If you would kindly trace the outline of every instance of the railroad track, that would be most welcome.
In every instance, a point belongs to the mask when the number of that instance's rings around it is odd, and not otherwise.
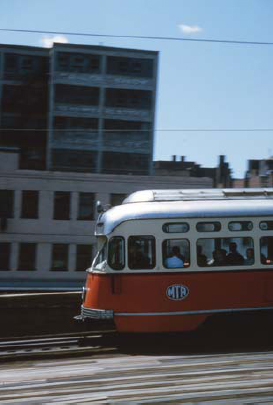
[[[92,403],[188,403],[245,404],[273,404],[273,351],[268,352],[253,352],[180,355],[175,356],[149,355],[114,355],[94,357],[84,357],[59,361],[51,360],[19,363],[2,369],[0,392],[0,403],[40,404],[51,403],[87,404]]]
[[[108,346],[111,339],[115,339],[115,331],[110,330],[108,331],[96,331],[66,334],[30,337],[7,340],[0,340],[0,361],[15,360],[20,360],[23,358],[46,357],[52,356],[75,355],[88,354],[100,352],[113,352],[117,348]]]

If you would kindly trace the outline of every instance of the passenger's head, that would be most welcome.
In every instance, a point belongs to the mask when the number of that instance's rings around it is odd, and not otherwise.
[[[237,250],[237,244],[235,242],[231,242],[229,245],[229,248],[230,252],[235,253]]]
[[[173,246],[172,251],[173,255],[178,256],[176,255],[180,255],[180,248],[177,246]]]
[[[254,249],[252,248],[248,248],[246,251],[246,256],[249,260],[250,259],[254,258]]]
[[[223,257],[222,254],[221,249],[215,249],[213,252],[213,259],[218,262],[220,262],[221,261]]]

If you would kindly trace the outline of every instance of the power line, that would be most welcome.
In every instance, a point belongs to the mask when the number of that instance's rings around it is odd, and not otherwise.
[[[136,133],[159,132],[273,132],[273,128],[230,128],[221,128],[217,129],[203,128],[180,128],[182,129],[177,128],[173,129],[163,128],[165,129],[150,129],[142,130],[120,129],[102,129],[102,132],[111,133],[117,133],[124,132]],[[55,132],[79,132],[98,133],[100,130],[79,129],[67,128],[68,129],[45,128],[0,128],[0,131],[6,131],[10,132],[15,131],[39,132],[43,131],[43,132],[47,131],[51,129]]]
[[[65,32],[61,31],[50,31],[36,30],[20,29],[0,28],[0,31],[7,32],[25,33],[36,34],[62,35],[67,35],[85,37],[98,37],[113,38],[136,39],[163,40],[166,41],[179,41],[196,42],[215,43],[219,43],[241,45],[261,45],[272,46],[273,42],[257,41],[248,41],[232,40],[220,39],[198,38],[184,38],[178,37],[156,36],[132,35],[103,34],[93,33]]]

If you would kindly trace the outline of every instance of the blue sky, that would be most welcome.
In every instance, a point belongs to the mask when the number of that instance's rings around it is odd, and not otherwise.
[[[272,101],[273,89],[272,73],[273,61],[273,46],[257,46],[135,39],[125,39],[66,36],[66,40],[72,43],[97,44],[155,50],[160,51],[160,56],[156,113],[156,126],[154,158],[158,160],[169,160],[173,154],[184,155],[204,166],[216,166],[218,154],[226,154],[236,177],[241,177],[246,169],[247,159],[257,159],[266,158],[273,154],[273,132],[187,132],[169,130],[194,129],[242,129],[273,128],[273,105]],[[116,34],[219,39],[273,42],[273,0],[265,0],[98,0],[1,0],[0,28],[8,28],[71,32],[86,32],[102,34]],[[36,46],[43,46],[46,38],[41,34],[25,34],[0,32],[0,43],[25,44]]]

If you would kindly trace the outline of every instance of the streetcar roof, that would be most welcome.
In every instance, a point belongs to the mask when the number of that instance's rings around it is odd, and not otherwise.
[[[111,208],[100,216],[96,228],[96,234],[109,234],[120,224],[126,221],[134,220],[163,219],[169,220],[174,219],[198,218],[202,219],[209,218],[234,217],[264,217],[273,215],[273,189],[253,189],[253,195],[245,194],[240,196],[233,188],[228,191],[235,192],[236,195],[224,195],[224,190],[217,190],[150,190],[134,193],[125,200],[122,205]],[[143,200],[144,198],[151,198],[152,194],[154,199],[150,200]],[[168,193],[169,197],[164,200],[163,196]],[[202,192],[207,193],[206,197],[202,196]],[[211,199],[207,194],[211,191]],[[173,191],[173,199],[169,199]],[[187,195],[181,198],[184,192]],[[195,192],[190,196],[190,192]],[[180,193],[180,198],[177,197]]]

